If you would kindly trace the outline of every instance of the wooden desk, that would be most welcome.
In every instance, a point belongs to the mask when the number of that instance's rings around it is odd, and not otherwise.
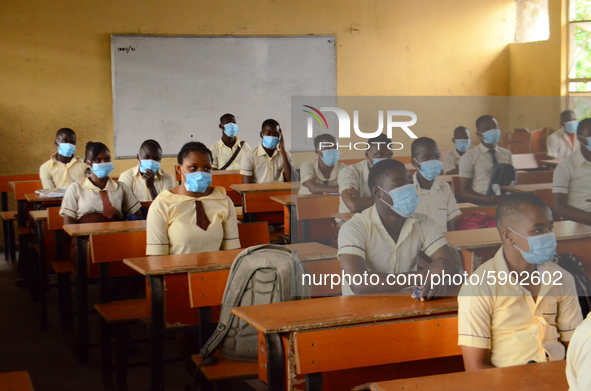
[[[297,375],[306,375],[306,390],[318,390],[322,388],[323,372],[336,371],[346,377],[349,370],[359,367],[368,372],[374,366],[445,357],[457,357],[462,353],[457,345],[457,301],[455,297],[426,302],[412,299],[407,291],[389,295],[344,296],[235,308],[231,312],[259,330],[259,377],[267,381],[269,390],[290,389]],[[394,337],[402,334],[405,338],[396,338],[396,343],[384,343]],[[419,365],[414,367],[417,371],[426,370]]]
[[[373,391],[423,390],[454,391],[471,391],[476,389],[483,391],[515,390],[526,391],[546,391],[568,390],[568,385],[565,373],[566,360],[548,362],[501,368],[495,368],[477,371],[452,373],[440,375],[397,380],[377,383],[373,383],[370,388]]]
[[[283,206],[275,202],[270,202],[270,197],[275,196],[280,196],[296,194],[300,187],[300,182],[279,182],[277,183],[266,183],[236,184],[229,186],[241,195],[242,201],[244,221],[249,222],[255,221],[255,213],[274,212],[283,211]]]
[[[200,324],[201,340],[207,340],[211,332],[211,313],[207,314],[199,309],[191,309],[187,273],[223,272],[228,273],[230,267],[235,258],[243,249],[230,250],[178,255],[144,257],[124,260],[125,264],[147,277],[150,288],[152,317],[151,360],[151,391],[164,390],[163,357],[163,340],[166,328],[183,327]],[[302,243],[288,246],[297,251],[302,259],[307,262],[335,259],[337,250],[333,248],[317,243]],[[177,301],[177,308],[173,308],[171,302],[175,297]]]
[[[542,165],[543,165],[550,168],[554,168],[563,160],[561,159],[548,159],[544,160],[541,160]]]
[[[534,193],[541,190],[552,190],[552,183],[538,183],[536,184],[520,184],[509,186],[502,186],[501,188],[504,190],[517,193]]]
[[[275,196],[271,196],[269,200],[276,202],[282,206],[283,210],[284,231],[286,235],[290,236],[291,242],[294,243],[298,242],[300,228],[299,230],[299,225],[291,226],[291,216],[296,216],[296,209],[295,200],[298,196],[295,194],[291,194],[289,195]]]
[[[32,391],[34,390],[30,376],[27,371],[18,371],[16,372],[6,372],[0,373],[0,390],[5,391]]]

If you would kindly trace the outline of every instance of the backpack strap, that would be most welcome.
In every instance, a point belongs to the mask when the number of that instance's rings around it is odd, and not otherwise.
[[[241,141],[239,146],[238,147],[234,152],[230,159],[224,164],[225,165],[218,170],[226,170],[234,161],[241,150],[245,142],[246,141]]]

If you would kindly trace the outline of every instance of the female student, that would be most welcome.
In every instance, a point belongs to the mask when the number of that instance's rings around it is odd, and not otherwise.
[[[98,142],[88,142],[86,146],[85,161],[87,168],[87,177],[79,183],[75,182],[69,185],[65,193],[61,206],[60,215],[64,217],[64,224],[118,221],[125,219],[129,215],[134,215],[141,219],[140,204],[128,186],[121,182],[115,181],[108,176],[114,169],[109,150],[105,144]]]
[[[336,140],[331,134],[321,134],[314,139],[315,152],[317,156],[315,160],[303,163],[300,169],[300,174],[302,185],[298,193],[300,194],[338,193],[338,174],[346,165],[343,163],[338,162],[340,156],[339,152],[336,148]]]

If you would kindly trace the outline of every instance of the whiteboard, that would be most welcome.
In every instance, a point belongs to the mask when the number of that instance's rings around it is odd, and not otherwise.
[[[291,98],[295,96],[336,96],[336,57],[334,36],[247,37],[243,36],[177,36],[111,35],[113,114],[114,120],[115,154],[117,158],[135,157],[142,142],[147,139],[155,139],[162,145],[164,156],[176,156],[183,144],[190,141],[201,141],[209,147],[220,138],[219,119],[225,112],[236,115],[239,129],[238,137],[248,142],[253,148],[260,143],[261,123],[271,117],[280,123],[285,136],[286,145],[289,150],[309,150],[308,141],[302,140],[291,143]]]

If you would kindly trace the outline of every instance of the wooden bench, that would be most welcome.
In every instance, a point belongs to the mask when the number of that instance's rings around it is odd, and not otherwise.
[[[270,244],[270,239],[268,223],[263,221],[263,222],[246,223],[242,223],[238,224],[239,237],[241,246],[242,248],[246,248],[257,245],[266,244]]]
[[[0,176],[0,191],[1,207],[1,211],[8,211],[8,193],[13,192],[13,189],[10,185],[11,182],[26,181],[35,181],[39,180],[39,174],[22,174],[20,175],[8,175]]]
[[[16,260],[16,244],[14,223],[16,222],[17,218],[17,211],[2,211],[0,214],[3,224],[3,248],[6,261],[14,263]]]
[[[519,185],[535,184],[548,183],[552,183],[553,179],[553,171],[524,171],[518,170],[516,173],[516,183]]]
[[[16,372],[4,372],[0,373],[0,390],[5,391],[34,391],[33,385],[29,373],[26,371],[18,371]]]
[[[310,197],[300,196],[296,198],[296,204],[297,220],[302,222],[303,242],[332,240],[336,228],[336,224],[332,215],[338,212],[340,199],[340,195],[320,195],[322,196]]]
[[[546,167],[553,169],[563,160],[561,159],[557,159],[557,158],[555,159],[547,159],[541,160],[541,164]]]

